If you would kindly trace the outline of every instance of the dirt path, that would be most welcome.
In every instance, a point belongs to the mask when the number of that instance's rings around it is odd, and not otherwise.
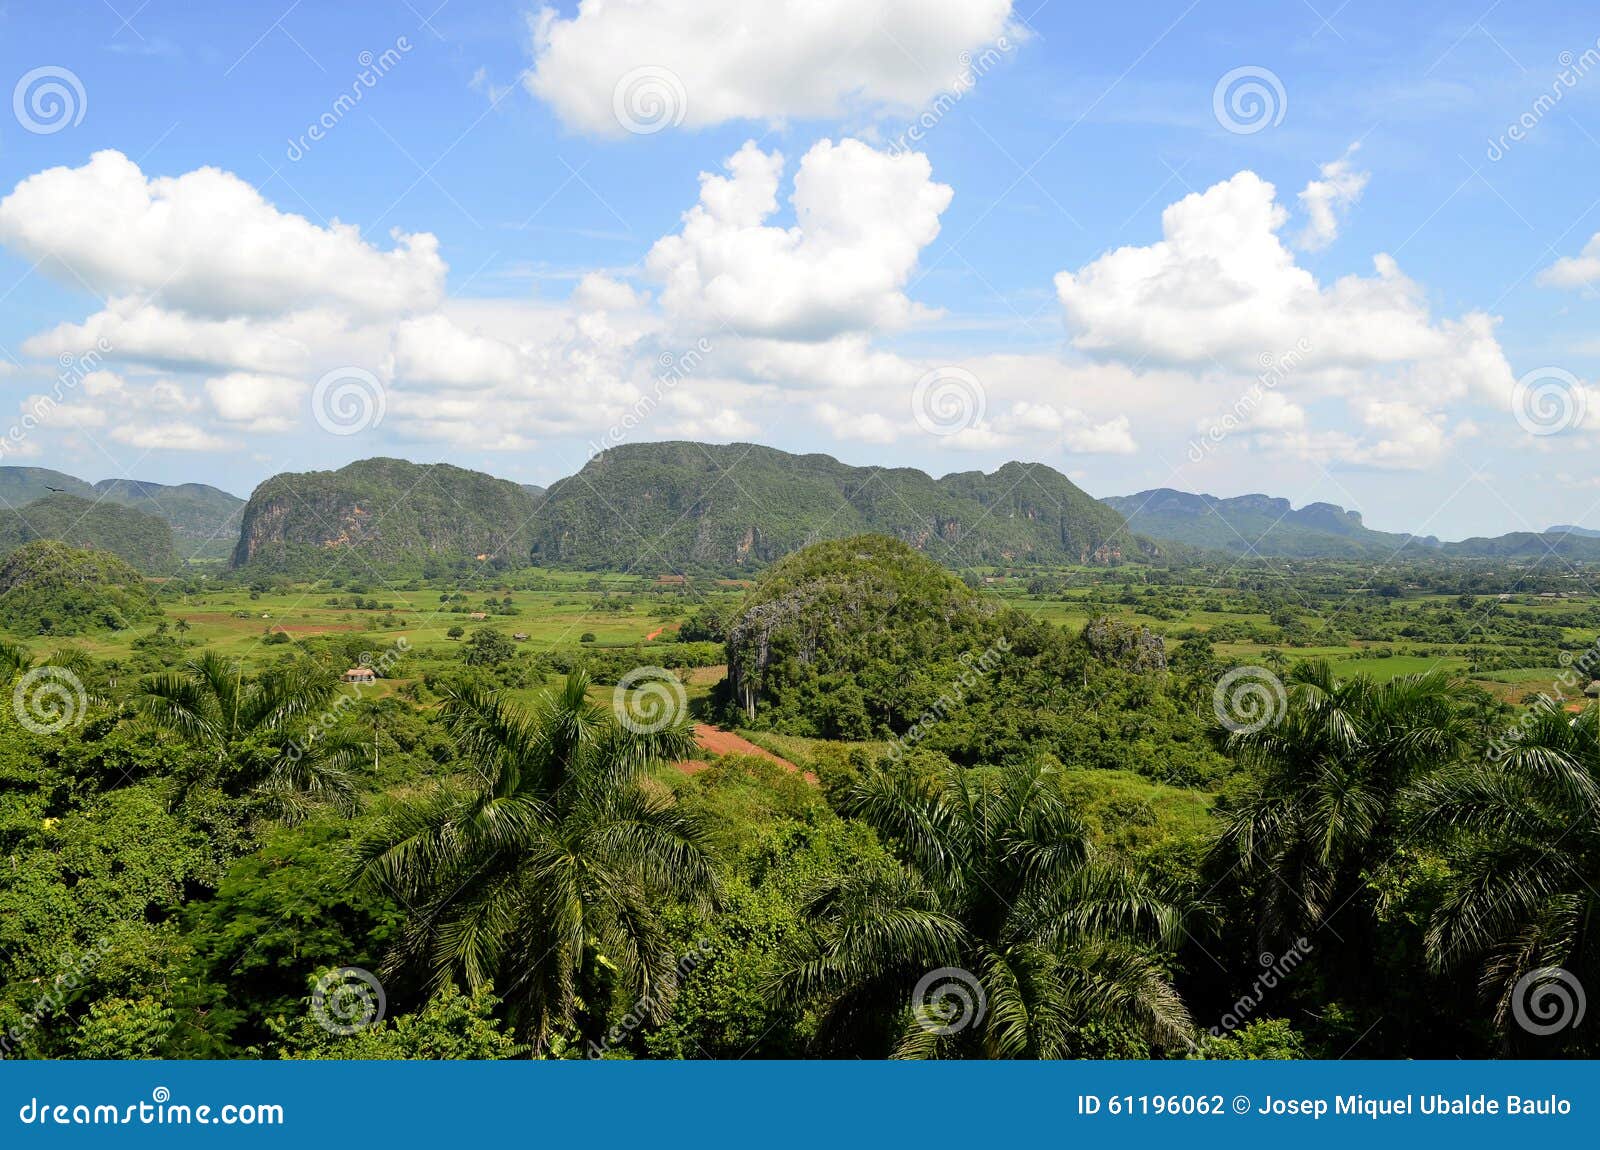
[[[802,770],[795,764],[763,748],[736,734],[702,723],[695,723],[694,731],[697,744],[704,750],[716,755],[737,754],[761,757],[777,764],[790,772],[799,773],[811,784],[817,785],[818,780],[814,773]],[[702,760],[688,760],[678,764],[679,768],[691,774],[707,768],[709,764]]]

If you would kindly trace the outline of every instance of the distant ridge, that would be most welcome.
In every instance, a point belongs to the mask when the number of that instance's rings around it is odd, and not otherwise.
[[[1102,500],[1127,517],[1132,530],[1152,537],[1216,551],[1289,557],[1386,556],[1406,547],[1431,548],[1438,546],[1437,539],[1375,531],[1364,526],[1360,514],[1329,503],[1313,503],[1295,510],[1288,500],[1257,494],[1226,498],[1162,488]]]
[[[550,486],[534,537],[533,560],[544,565],[647,570],[750,570],[766,565],[814,541],[872,533],[898,538],[948,566],[1043,563],[1104,564],[1157,558],[1159,548],[1130,534],[1121,515],[1087,495],[1061,473],[1043,464],[1007,463],[992,474],[965,471],[936,480],[918,469],[854,467],[822,454],[797,455],[761,445],[667,442],[621,445],[591,459],[577,475]]]

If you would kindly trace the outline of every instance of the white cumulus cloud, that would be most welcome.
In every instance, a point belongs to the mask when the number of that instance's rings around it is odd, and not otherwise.
[[[271,315],[326,304],[360,314],[385,314],[434,305],[442,297],[445,268],[435,236],[394,234],[395,248],[382,252],[365,241],[353,225],[318,226],[299,216],[280,212],[251,185],[231,173],[207,166],[176,177],[149,178],[121,152],[99,151],[81,168],[54,167],[23,180],[0,204],[0,241],[72,284],[84,284],[101,295],[153,295],[170,308],[208,317]]]
[[[952,188],[933,182],[929,161],[922,154],[889,155],[854,139],[818,142],[802,159],[793,185],[794,226],[785,228],[764,223],[778,208],[778,192],[785,161],[779,152],[764,153],[751,141],[725,163],[727,176],[702,172],[700,201],[685,214],[682,231],[658,240],[648,256],[649,271],[664,284],[660,299],[669,316],[707,326],[727,326],[740,335],[797,340],[823,340],[856,330],[901,328],[926,313],[903,294],[923,249],[939,234],[939,217],[952,200]]]
[[[582,0],[573,16],[566,18],[545,6],[531,22],[535,63],[525,82],[532,93],[550,104],[569,127],[594,134],[621,135],[626,115],[642,115],[650,125],[679,124],[693,128],[737,120],[775,121],[837,117],[851,113],[912,112],[956,85],[969,68],[969,58],[989,45],[1021,38],[1012,20],[1012,0],[776,0],[758,5],[745,0]]]

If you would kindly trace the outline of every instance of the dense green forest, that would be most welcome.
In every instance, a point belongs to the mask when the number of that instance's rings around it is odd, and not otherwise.
[[[511,1058],[968,1057],[1239,1058],[1594,1056],[1580,1004],[1597,975],[1590,919],[1600,878],[1600,711],[1589,696],[1600,607],[1534,569],[1396,565],[1390,587],[1357,568],[1037,568],[1025,578],[946,569],[898,538],[870,536],[813,544],[744,584],[484,569],[472,584],[395,570],[392,583],[192,574],[149,585],[109,555],[35,543],[0,572],[30,598],[0,652],[12,705],[0,708],[0,1041],[13,1057]],[[112,619],[87,608],[116,592],[148,604]]]

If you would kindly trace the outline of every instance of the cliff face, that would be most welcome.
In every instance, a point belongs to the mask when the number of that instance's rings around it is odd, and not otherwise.
[[[244,510],[232,564],[315,575],[349,557],[357,562],[350,570],[359,572],[362,561],[375,567],[423,568],[431,561],[452,562],[484,556],[516,566],[528,561],[530,527],[542,497],[514,483],[447,465],[418,465],[398,460],[376,459],[354,463],[336,472],[291,473],[275,476],[255,490]]]

